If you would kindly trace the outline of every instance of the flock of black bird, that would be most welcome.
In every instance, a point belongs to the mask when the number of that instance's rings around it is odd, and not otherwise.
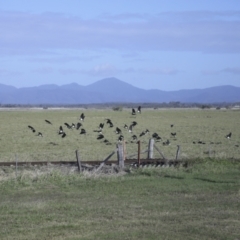
[[[114,124],[113,124],[112,120],[107,118],[104,123],[100,123],[97,130],[93,130],[99,134],[96,138],[98,140],[103,140],[103,141],[106,145],[110,145],[111,143],[104,136],[102,132],[105,125],[108,125],[109,128],[114,128]],[[82,112],[79,118],[80,121],[76,124],[74,123],[70,124],[66,122],[64,124],[66,129],[75,129],[80,131],[79,134],[84,135],[88,134],[85,128],[83,128],[83,123],[85,119],[85,114],[83,113]],[[133,129],[137,124],[137,122],[133,120],[129,126],[126,124],[124,125],[124,129],[127,129],[129,133],[132,133]],[[122,135],[122,131],[120,127],[116,127],[114,131],[118,135],[118,141],[120,142],[124,140],[124,136]],[[66,131],[64,130],[62,125],[60,125],[58,131],[58,135],[62,136],[60,137],[64,139],[67,135]],[[35,128],[33,126],[29,125],[28,124],[28,128],[34,133],[37,133],[36,136],[40,137],[44,137],[42,132],[36,132]],[[132,110],[132,115],[136,115],[137,113],[141,113],[141,106],[137,107],[137,112],[133,107]],[[132,141],[137,141],[138,137],[135,135],[132,136]],[[50,125],[53,125],[51,121],[45,119],[45,122]],[[146,131],[142,133],[139,135],[140,137],[144,135],[149,132],[147,129]]]
[[[131,137],[131,143],[137,143],[140,138],[146,135],[146,134],[150,136],[150,131],[147,129],[141,132],[138,136],[135,134],[133,134],[134,127],[138,124],[136,121],[131,121],[130,125],[124,124],[123,128],[128,131],[128,132],[132,134]],[[100,140],[107,145],[111,145],[110,141],[106,139],[103,133],[104,126],[107,125],[109,129],[110,128],[114,128],[114,125],[111,119],[107,118],[104,123],[100,123],[97,130],[93,131],[99,134],[96,137],[97,140]],[[85,114],[83,113],[82,112],[79,118],[79,122],[70,124],[66,122],[64,124],[67,129],[75,129],[80,131],[79,134],[82,135],[86,135],[87,133],[86,129],[82,127],[85,120]],[[170,140],[168,139],[165,141],[160,137],[158,133],[154,132],[151,136],[157,142],[163,141],[162,142],[162,146],[166,146],[170,145]],[[123,133],[120,127],[116,126],[114,132],[118,135],[117,140],[118,142],[122,142],[124,139]],[[66,131],[64,130],[62,125],[60,125],[58,131],[58,135],[62,137],[60,138],[65,138],[67,135]],[[42,132],[37,132],[34,127],[28,125],[28,128],[39,137],[43,137],[43,136]],[[138,114],[141,114],[141,106],[139,106],[136,111],[133,107],[131,114],[134,116]],[[171,140],[176,140],[177,133],[175,132],[171,132],[169,136],[173,139]],[[198,140],[200,141],[193,141],[193,144],[206,144],[204,143],[206,142]],[[228,139],[229,139],[233,136],[231,132],[224,137]],[[50,125],[53,125],[52,122],[46,119],[45,122]],[[170,127],[173,128],[175,124],[170,124]]]

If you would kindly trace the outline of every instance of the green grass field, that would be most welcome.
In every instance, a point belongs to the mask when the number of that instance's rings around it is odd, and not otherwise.
[[[0,112],[0,124],[1,128],[0,141],[0,161],[75,161],[75,151],[78,150],[82,161],[97,160],[103,160],[116,148],[116,144],[118,140],[118,135],[114,132],[116,127],[120,128],[127,144],[127,155],[131,155],[137,153],[137,144],[131,142],[131,136],[135,134],[141,142],[141,150],[147,149],[149,140],[154,132],[157,132],[163,141],[154,143],[161,150],[167,158],[171,159],[175,158],[177,145],[181,146],[180,159],[213,158],[240,159],[240,130],[239,126],[240,120],[240,111],[235,110],[167,109],[147,109],[142,109],[142,113],[135,116],[131,116],[131,109],[123,109],[123,111],[114,111],[111,109],[42,109],[8,110],[3,108]],[[79,118],[82,111],[86,117],[82,127],[87,131],[87,135],[80,135],[76,129],[67,129],[64,124],[66,122],[70,124],[80,122]],[[93,130],[98,130],[99,123],[105,123],[103,131],[104,137],[110,141],[111,145],[107,145],[97,139],[98,134]],[[124,124],[130,125],[133,120],[139,123],[134,127],[132,135],[124,128]],[[67,135],[64,139],[57,133],[61,124]],[[110,118],[114,125],[113,129],[106,125],[106,118]],[[146,130],[147,128],[150,132],[139,138],[140,133]],[[172,143],[168,146],[163,146],[163,142],[168,139]],[[36,133],[31,132],[27,125],[33,126],[36,130]],[[226,139],[225,136],[232,131],[232,139]],[[171,132],[177,132],[176,138],[171,136]],[[201,140],[206,144],[192,144]],[[37,132],[42,132],[43,137],[37,137]],[[160,158],[159,154],[155,152],[153,157]],[[45,119],[50,120],[52,125],[46,123]],[[146,158],[147,154],[142,154],[140,158]],[[170,128],[170,124],[174,124],[174,127]],[[117,159],[116,155],[111,159]]]
[[[201,160],[192,161],[188,168],[146,168],[131,171],[126,174],[121,173],[117,175],[96,175],[89,173],[64,173],[58,169],[45,169],[45,173],[41,174],[40,168],[25,169],[16,176],[0,182],[0,239],[102,239],[197,239],[237,240],[240,236],[240,216],[239,212],[240,206],[240,161],[222,160]],[[14,168],[6,167],[0,169],[2,172],[15,172]]]

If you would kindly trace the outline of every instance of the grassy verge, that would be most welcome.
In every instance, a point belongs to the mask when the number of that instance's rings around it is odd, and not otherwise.
[[[239,239],[240,233],[240,217],[239,213],[240,201],[240,163],[221,160],[203,160],[192,162],[187,169],[179,168],[155,168],[131,170],[126,174],[121,174],[113,176],[93,175],[88,173],[78,174],[68,172],[64,174],[58,170],[50,171],[40,175],[19,174],[17,178],[12,178],[0,182],[0,226],[0,239],[225,239]]]

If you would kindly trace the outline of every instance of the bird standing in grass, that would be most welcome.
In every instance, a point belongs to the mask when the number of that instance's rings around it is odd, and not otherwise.
[[[80,134],[84,134],[85,135],[86,134],[86,130],[82,128],[80,132]]]
[[[102,130],[104,127],[104,123],[100,123],[99,126],[99,130]]]
[[[141,113],[141,106],[138,106],[138,111],[137,109],[138,113]]]
[[[79,128],[83,125],[79,122],[78,121],[76,128],[78,131],[79,129]]]
[[[171,136],[176,137],[176,132],[172,133],[171,131]]]
[[[43,137],[43,134],[40,132],[38,132],[37,136],[42,137]]]
[[[118,139],[119,142],[122,142],[124,138],[123,134],[122,136],[121,134]]]
[[[85,117],[84,113],[83,112],[80,116],[80,120],[83,121],[84,121]]]
[[[122,132],[120,128],[116,127],[115,133],[117,134],[121,134]]]
[[[61,125],[59,128],[58,134],[60,135],[63,134],[63,129]]]
[[[225,136],[227,139],[230,139],[232,135],[231,131],[230,133]]]

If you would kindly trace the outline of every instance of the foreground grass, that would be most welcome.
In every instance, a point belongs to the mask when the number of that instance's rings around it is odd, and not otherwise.
[[[240,233],[240,217],[239,213],[240,203],[240,163],[221,160],[199,160],[189,165],[188,169],[178,168],[164,168],[131,170],[126,175],[108,176],[101,176],[85,174],[63,174],[58,171],[52,171],[42,175],[32,177],[23,174],[14,179],[5,180],[0,182],[0,239],[225,239],[239,239]]]

